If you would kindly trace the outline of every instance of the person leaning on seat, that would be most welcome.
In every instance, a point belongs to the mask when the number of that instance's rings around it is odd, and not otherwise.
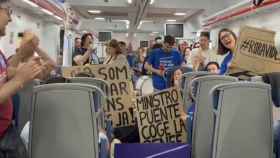
[[[22,150],[24,149],[24,145],[20,142],[21,140],[19,136],[14,133],[17,133],[15,128],[11,128],[12,126],[12,122],[13,106],[11,100],[11,96],[21,89],[26,84],[34,79],[45,69],[43,65],[39,62],[40,58],[38,57],[33,57],[25,63],[22,64],[15,68],[16,72],[12,75],[9,75],[8,67],[7,61],[3,53],[0,50],[0,112],[1,110],[0,117],[0,158],[10,158],[14,157],[19,158],[26,157],[25,153]],[[7,28],[8,23],[12,21],[11,17],[12,11],[9,5],[9,0],[0,0],[0,37],[5,36],[6,26]],[[29,54],[25,51],[21,51],[15,55],[14,59],[18,62],[24,58]],[[17,145],[12,147],[8,145],[10,143]],[[28,45],[31,43],[25,43]]]

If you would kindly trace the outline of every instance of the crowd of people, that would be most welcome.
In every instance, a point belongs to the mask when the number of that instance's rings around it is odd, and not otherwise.
[[[182,74],[188,71],[207,71],[218,75],[226,75],[233,66],[231,63],[234,57],[236,42],[237,38],[234,32],[228,29],[221,29],[218,35],[218,47],[217,51],[209,47],[210,41],[209,33],[205,32],[201,33],[198,43],[190,44],[185,41],[180,41],[178,44],[173,36],[166,35],[163,40],[161,37],[156,38],[154,44],[149,48],[140,47],[136,52],[128,50],[127,45],[124,41],[120,41],[113,39],[106,43],[106,58],[102,63],[97,55],[97,49],[93,46],[94,40],[92,33],[87,33],[79,37],[75,38],[75,48],[73,52],[72,61],[72,66],[95,64],[102,64],[127,63],[133,71],[132,82],[135,85],[140,77],[146,75],[151,76],[153,83],[154,92],[163,90],[172,87],[181,87]],[[40,40],[36,35],[29,31],[24,32],[22,41],[19,48],[17,48],[13,56],[7,59],[5,53],[0,51],[0,143],[6,141],[12,141],[17,138],[12,138],[8,137],[12,127],[14,126],[13,121],[13,105],[12,96],[22,89],[26,84],[35,79],[39,79],[44,80],[57,65],[47,54],[44,50],[39,47]],[[12,21],[11,17],[12,11],[8,5],[8,0],[0,0],[0,36],[4,37],[8,23]],[[139,138],[137,127],[132,127],[132,129],[121,129],[114,132],[115,137],[118,143],[121,142],[132,143],[139,142]],[[191,105],[191,109],[186,109],[186,115],[192,116],[195,107]],[[0,145],[0,157],[8,151],[3,151]],[[187,121],[186,117],[182,118]]]
[[[190,45],[185,41],[180,41],[177,45],[174,37],[166,35],[163,40],[159,37],[155,38],[154,44],[149,48],[141,47],[136,51],[128,51],[127,44],[123,41],[118,41],[114,38],[106,44],[106,59],[101,63],[97,56],[96,48],[93,47],[93,39],[92,35],[88,33],[84,34],[81,38],[77,37],[75,40],[75,47],[72,58],[73,58],[73,66],[77,65],[98,64],[112,64],[116,61],[122,61],[127,62],[130,67],[133,71],[133,81],[135,85],[140,76],[147,75],[152,76],[153,84],[155,90],[162,90],[168,88],[173,85],[174,77],[172,75],[179,71],[183,74],[185,69],[192,71],[207,71],[223,75],[227,73],[230,67],[236,42],[236,35],[230,29],[223,29],[219,32],[218,49],[216,50],[210,48],[210,38],[208,32],[202,32],[199,38],[199,42]]]
[[[223,75],[227,74],[232,66],[231,64],[236,42],[236,36],[230,29],[222,29],[218,35],[218,49],[216,50],[210,48],[210,38],[208,32],[202,32],[199,38],[199,42],[189,45],[186,41],[180,40],[178,44],[173,36],[168,35],[163,38],[159,37],[155,38],[154,43],[150,48],[141,47],[136,51],[129,51],[125,42],[114,39],[111,40],[106,43],[106,58],[102,64],[127,63],[133,72],[132,77],[132,81],[135,86],[141,76],[148,76],[152,79],[153,91],[155,92],[167,89],[173,87],[177,87],[179,90],[182,86],[182,75],[187,72],[196,71],[204,71],[219,75]],[[123,129],[115,129],[112,144],[119,143],[135,143],[139,142],[139,135],[137,127],[134,126]],[[91,52],[96,55],[96,49],[92,49],[92,38],[90,38],[90,42],[91,48],[88,48],[89,51],[82,51],[85,53],[81,53],[80,49],[82,49],[80,43],[84,43],[85,38],[80,38],[83,40],[75,40],[77,46],[73,54],[73,62],[76,65],[84,65],[91,64],[92,55],[87,54]],[[193,101],[189,109],[185,109],[185,113],[180,117],[186,122],[186,126],[192,124],[193,115],[195,108]],[[190,127],[188,132],[189,136],[188,141],[191,139],[192,127]],[[78,62],[77,58],[83,59],[84,62]],[[111,148],[114,149],[114,144]],[[86,34],[81,37],[84,37]]]

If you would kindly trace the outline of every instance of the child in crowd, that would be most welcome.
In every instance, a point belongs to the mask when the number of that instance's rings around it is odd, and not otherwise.
[[[172,73],[171,83],[171,87],[181,88],[181,84],[183,72],[182,71],[179,67],[178,69],[174,70],[173,75]]]
[[[206,71],[216,74],[219,74],[220,68],[219,64],[216,62],[210,62],[206,65],[205,70]]]

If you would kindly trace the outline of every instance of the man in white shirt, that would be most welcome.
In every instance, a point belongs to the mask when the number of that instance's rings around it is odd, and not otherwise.
[[[209,47],[210,40],[209,39],[209,33],[207,32],[202,32],[200,36],[199,42],[200,44],[200,48],[192,52],[192,58],[193,70],[196,71],[203,69],[209,62],[216,62],[220,64],[220,63],[222,60],[222,56],[218,55],[217,55],[216,51],[214,51],[211,49]]]

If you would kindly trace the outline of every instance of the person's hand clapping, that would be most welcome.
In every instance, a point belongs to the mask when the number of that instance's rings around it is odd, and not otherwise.
[[[185,112],[181,112],[180,115],[180,119],[185,122],[186,121],[188,116]]]
[[[43,68],[39,61],[41,59],[38,57],[32,57],[27,63],[21,64],[18,67],[16,73],[14,77],[14,79],[22,83],[23,84],[25,84],[31,81],[37,77],[43,70]]]
[[[49,74],[50,76],[51,71],[55,68],[52,64],[51,62],[45,62],[41,61],[41,63],[40,63],[42,67],[42,72],[35,78],[40,79],[45,79]]]
[[[163,70],[157,69],[156,72],[156,74],[162,77],[166,76],[165,75],[165,70]]]
[[[93,50],[93,46],[94,45],[90,44],[87,49],[87,50],[89,53],[93,52],[94,48]]]
[[[34,53],[39,46],[39,38],[34,34],[30,32],[25,32],[19,48],[19,53],[21,53],[21,56],[25,57],[23,58],[28,58],[34,55]]]

